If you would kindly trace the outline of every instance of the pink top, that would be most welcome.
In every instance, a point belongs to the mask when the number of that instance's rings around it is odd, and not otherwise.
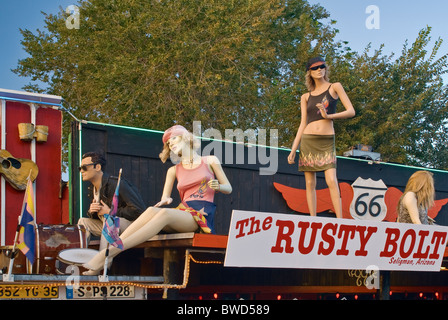
[[[187,201],[200,200],[204,201],[213,202],[214,198],[215,191],[209,187],[207,183],[211,180],[216,178],[204,159],[204,157],[201,158],[201,163],[198,167],[191,169],[187,169],[183,167],[182,163],[176,164],[176,176],[178,181],[177,186],[181,199],[181,201]]]

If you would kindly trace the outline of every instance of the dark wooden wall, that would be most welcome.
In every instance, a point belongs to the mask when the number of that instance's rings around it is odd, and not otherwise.
[[[89,151],[98,151],[104,153],[108,162],[106,171],[113,175],[117,175],[121,167],[123,171],[123,177],[134,184],[140,191],[147,205],[153,205],[160,200],[167,170],[172,164],[169,160],[163,165],[158,156],[162,148],[162,132],[94,123],[85,123],[81,127],[77,124],[72,125],[71,168],[72,221],[76,222],[79,217],[80,207],[84,213],[88,207],[88,200],[85,195],[81,204],[79,193],[79,174],[77,168],[79,164],[79,155]],[[217,213],[215,220],[215,226],[217,234],[228,234],[232,210],[237,209],[244,210],[298,214],[289,208],[279,192],[274,187],[272,183],[276,182],[296,188],[305,189],[304,175],[298,172],[296,164],[290,166],[287,162],[287,157],[290,151],[285,149],[266,149],[260,146],[254,147],[241,146],[236,143],[202,140],[202,148],[206,148],[209,143],[214,143],[214,150],[218,150],[224,170],[233,188],[232,195],[216,194]],[[395,187],[403,190],[410,175],[421,168],[417,168],[383,163],[379,164],[361,160],[339,157],[338,162],[338,176],[339,182],[353,183],[358,177],[375,180],[382,179],[388,187]],[[256,148],[256,155],[265,154],[278,159],[278,167],[274,175],[260,175],[260,169],[270,166],[258,163],[247,164],[249,148]],[[437,199],[448,198],[448,173],[444,171],[433,171],[436,185]],[[448,225],[448,209],[444,206],[437,217],[437,224]],[[236,149],[244,151],[245,164],[237,164]],[[318,173],[318,189],[326,187],[323,173]],[[226,163],[225,158],[226,152],[232,150],[233,158],[232,163]],[[172,194],[175,204],[180,200],[176,188]]]

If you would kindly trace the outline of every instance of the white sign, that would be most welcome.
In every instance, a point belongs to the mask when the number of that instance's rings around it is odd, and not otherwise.
[[[448,239],[448,227],[431,225],[418,225],[410,224],[346,219],[326,218],[297,215],[256,212],[233,210],[224,265],[228,267],[306,268],[313,269],[360,269],[364,270],[368,267],[376,266],[381,270],[439,271]]]
[[[385,196],[387,189],[387,187],[381,179],[377,181],[370,179],[365,179],[358,177],[352,185],[354,195],[350,207],[350,214],[354,219],[382,221],[385,217],[387,212],[387,207],[385,201]]]

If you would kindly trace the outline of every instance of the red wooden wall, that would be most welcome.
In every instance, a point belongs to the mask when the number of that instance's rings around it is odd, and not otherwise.
[[[48,127],[48,137],[46,142],[35,142],[35,149],[36,163],[39,169],[39,174],[36,180],[35,187],[36,201],[35,205],[36,211],[36,223],[51,224],[59,224],[66,223],[68,219],[66,207],[68,202],[66,191],[61,199],[60,194],[61,166],[62,112],[46,106],[36,105],[35,125],[43,125]],[[18,123],[32,123],[32,117],[31,104],[13,101],[6,101],[6,111],[0,116],[5,118],[5,130],[0,130],[0,139],[2,132],[6,132],[5,149],[16,158],[32,159],[31,142],[21,140],[19,136]],[[5,231],[4,242],[0,245],[12,245],[24,197],[24,191],[16,191],[6,180],[5,187],[5,205],[4,220],[0,215],[0,223]]]

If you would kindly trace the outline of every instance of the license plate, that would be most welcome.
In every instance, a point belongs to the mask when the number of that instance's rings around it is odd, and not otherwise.
[[[44,298],[49,299],[58,298],[59,292],[58,287],[38,286],[34,287],[27,285],[0,285],[0,299],[40,299]]]
[[[95,286],[89,285],[85,286],[81,285],[73,288],[73,295],[69,298],[78,299],[103,298],[104,298],[105,294],[107,298],[134,298],[135,293],[134,292],[134,286],[124,285],[99,286]]]

